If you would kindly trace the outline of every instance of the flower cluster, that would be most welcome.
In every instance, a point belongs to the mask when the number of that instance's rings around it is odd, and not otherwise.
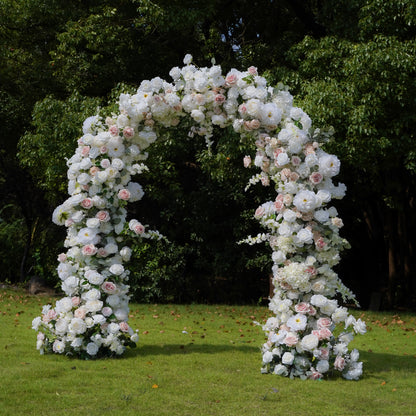
[[[247,239],[247,243],[266,242],[272,247],[274,295],[269,308],[276,315],[263,325],[269,340],[263,345],[263,371],[292,376],[319,378],[331,369],[340,370],[345,378],[356,379],[362,373],[357,351],[348,352],[348,344],[352,339],[352,333],[345,331],[335,338],[335,326],[343,322],[346,329],[351,326],[356,333],[365,333],[365,323],[354,319],[334,298],[338,292],[345,298],[353,298],[353,294],[343,285],[332,268],[339,262],[339,253],[348,243],[338,235],[343,223],[330,201],[345,195],[345,185],[334,185],[332,178],[338,174],[340,167],[338,158],[325,152],[321,147],[325,134],[311,128],[311,119],[300,109],[293,106],[293,97],[284,89],[273,89],[253,66],[244,71],[233,69],[223,76],[220,66],[214,64],[209,68],[199,68],[192,64],[192,57],[188,54],[184,60],[185,66],[172,68],[170,75],[173,81],[169,82],[157,77],[141,83],[135,94],[121,94],[119,98],[119,113],[105,119],[95,115],[84,122],[83,133],[74,156],[68,160],[68,190],[70,197],[53,212],[53,221],[68,228],[65,244],[67,252],[59,255],[58,273],[66,296],[57,302],[55,307],[45,306],[41,316],[33,320],[33,328],[38,331],[38,349],[87,357],[121,354],[127,345],[133,345],[139,337],[128,325],[128,271],[124,266],[131,256],[131,249],[124,243],[126,235],[160,239],[158,232],[148,230],[137,220],[126,221],[126,204],[143,198],[143,188],[131,178],[146,170],[147,149],[161,134],[161,129],[175,128],[185,116],[191,123],[190,136],[202,135],[210,146],[214,128],[232,126],[237,133],[256,144],[257,153],[254,158],[245,156],[244,167],[256,166],[262,171],[250,180],[250,185],[260,182],[265,186],[275,183],[276,200],[263,203],[254,214],[268,232]]]
[[[300,109],[292,106],[292,100],[288,93],[280,93],[272,99],[281,110],[279,124],[271,129],[266,125],[257,133],[256,144],[257,151],[254,160],[249,156],[244,157],[244,166],[256,165],[262,172],[252,177],[249,185],[261,182],[265,187],[273,183],[277,194],[275,200],[266,202],[257,208],[254,216],[268,232],[246,239],[247,243],[267,242],[272,248],[274,297],[270,300],[269,308],[276,316],[269,319],[263,327],[267,335],[267,341],[263,346],[263,372],[271,372],[285,376],[317,379],[334,370],[338,370],[346,379],[356,379],[362,374],[362,363],[358,361],[358,351],[348,352],[348,344],[352,341],[354,333],[362,334],[366,331],[364,322],[356,319],[334,299],[337,294],[355,301],[354,295],[342,283],[332,268],[340,261],[340,252],[349,245],[338,233],[343,224],[335,207],[329,205],[332,199],[341,199],[345,194],[346,188],[344,184],[334,184],[333,178],[340,172],[340,160],[321,149],[326,137],[320,131],[311,129],[311,119]],[[344,331],[337,335],[338,328],[344,324]],[[259,111],[250,109],[252,115]]]
[[[57,270],[65,297],[56,302],[56,306],[45,305],[41,316],[33,319],[33,327],[38,333],[37,348],[41,351],[69,354],[89,358],[122,354],[127,346],[134,347],[139,335],[128,324],[128,283],[129,272],[123,265],[130,260],[132,250],[122,242],[129,236],[139,236],[145,238],[160,237],[157,232],[148,231],[138,220],[126,221],[126,203],[140,200],[144,194],[142,187],[131,180],[133,175],[139,174],[148,168],[143,163],[147,156],[133,140],[134,135],[126,117],[107,117],[104,122],[98,115],[86,119],[83,126],[83,135],[78,141],[76,152],[67,162],[68,192],[70,197],[53,211],[53,223],[67,226],[67,236],[64,244],[68,251],[57,256],[59,263]]]

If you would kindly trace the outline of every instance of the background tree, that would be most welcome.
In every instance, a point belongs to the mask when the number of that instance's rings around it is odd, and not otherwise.
[[[70,155],[81,132],[82,119],[96,112],[97,106],[114,105],[120,90],[134,90],[140,81],[158,76],[168,80],[170,68],[181,64],[184,55],[191,52],[197,65],[206,66],[213,57],[226,71],[232,67],[243,69],[251,64],[266,72],[271,83],[285,82],[295,96],[297,104],[308,112],[317,126],[334,126],[337,135],[327,148],[342,159],[344,181],[350,190],[339,208],[346,224],[344,232],[352,244],[351,261],[342,263],[340,272],[346,283],[355,289],[365,307],[372,292],[384,290],[384,307],[415,304],[414,267],[411,260],[414,253],[415,87],[415,5],[413,0],[308,0],[200,1],[190,0],[67,0],[4,0],[0,6],[1,65],[0,70],[0,118],[2,123],[0,159],[0,220],[2,280],[18,280],[17,264],[22,281],[35,272],[53,280],[54,258],[61,242],[61,230],[55,230],[56,236],[51,240],[50,215],[56,203],[62,200],[67,182],[64,156]],[[133,212],[164,232],[172,242],[171,246],[137,246],[139,257],[135,265],[138,300],[219,300],[219,293],[227,294],[222,300],[251,301],[267,294],[267,251],[232,245],[235,240],[258,231],[250,216],[257,203],[264,200],[266,189],[254,188],[248,196],[242,190],[250,173],[241,166],[241,158],[248,150],[232,134],[220,137],[210,156],[203,144],[188,138],[184,127],[174,132],[166,132],[165,139],[151,149],[150,173],[141,179],[146,189],[145,201],[133,208]],[[361,262],[360,273],[346,265]],[[257,266],[247,270],[248,259]],[[176,269],[166,266],[175,263]]]

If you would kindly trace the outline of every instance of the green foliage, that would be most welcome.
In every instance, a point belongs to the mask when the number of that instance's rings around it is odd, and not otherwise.
[[[162,240],[159,241],[151,240],[133,246],[133,258],[129,266],[131,273],[129,280],[131,288],[131,295],[134,300],[147,303],[156,302],[168,302],[173,300],[180,301],[188,297],[192,290],[189,286],[185,272],[186,261],[185,257],[187,248],[178,246],[173,243]]]
[[[82,123],[88,116],[96,114],[100,103],[100,99],[84,97],[75,92],[65,100],[59,100],[50,96],[37,103],[34,108],[32,118],[32,131],[28,131],[20,140],[18,157],[22,165],[29,170],[32,176],[36,181],[38,187],[46,191],[47,198],[56,205],[67,191],[66,166],[66,159],[72,156],[76,147],[76,141],[82,134]]]
[[[0,211],[0,254],[0,271],[1,269],[0,277],[2,281],[14,282],[17,274],[20,269],[21,255],[24,251],[28,232],[23,218],[18,213],[18,209],[14,204],[9,204],[2,207]]]

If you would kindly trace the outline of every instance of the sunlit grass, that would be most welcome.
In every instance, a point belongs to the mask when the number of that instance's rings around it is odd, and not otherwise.
[[[265,337],[260,327],[253,325],[254,320],[262,322],[270,315],[267,307],[245,306],[191,305],[131,305],[130,324],[141,331],[138,348],[128,351],[122,358],[92,361],[82,361],[57,355],[40,356],[35,348],[36,333],[30,329],[32,319],[39,314],[43,303],[55,303],[54,299],[27,296],[23,291],[0,290],[0,415],[7,415],[222,415],[279,415],[412,415],[416,406],[414,387],[416,383],[416,319],[414,315],[404,314],[355,312],[367,321],[368,333],[355,339],[352,346],[359,349],[364,363],[364,377],[357,382],[338,379],[326,381],[312,381],[290,380],[276,376],[260,374],[261,356],[259,349]]]

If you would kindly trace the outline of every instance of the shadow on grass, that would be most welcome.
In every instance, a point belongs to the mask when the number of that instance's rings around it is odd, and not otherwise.
[[[242,345],[222,345],[200,344],[195,344],[189,343],[187,344],[174,344],[152,345],[147,345],[139,346],[136,348],[127,350],[123,357],[124,358],[129,358],[137,356],[158,355],[194,354],[192,353],[201,354],[217,354],[229,352],[249,353],[251,354],[256,353],[260,353],[260,349],[258,346]]]
[[[360,361],[363,361],[364,370],[367,376],[376,376],[377,373],[393,371],[408,372],[416,372],[416,360],[415,356],[411,355],[399,355],[380,353],[368,352],[364,351],[360,351]]]

